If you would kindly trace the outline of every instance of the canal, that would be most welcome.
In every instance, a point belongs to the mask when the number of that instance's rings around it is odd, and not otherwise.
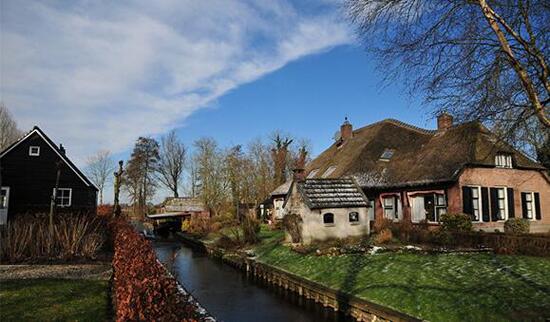
[[[231,322],[276,322],[281,321],[304,322],[335,322],[352,321],[349,318],[296,295],[290,292],[266,285],[247,276],[242,272],[215,259],[210,258],[203,254],[195,252],[186,246],[176,242],[154,242],[153,246],[159,259],[174,275],[179,281],[218,321]]]

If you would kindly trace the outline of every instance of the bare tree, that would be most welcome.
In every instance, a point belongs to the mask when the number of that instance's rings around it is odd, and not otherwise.
[[[4,103],[0,103],[0,151],[2,150],[18,139],[23,133],[18,129],[16,122],[7,108]]]
[[[289,153],[289,147],[293,140],[289,137],[284,137],[279,133],[277,132],[273,134],[272,140],[274,145],[271,150],[274,167],[274,176],[275,184],[278,185],[283,184],[287,179],[288,170],[288,166],[290,158]]]
[[[182,179],[186,157],[186,149],[183,143],[178,140],[175,131],[171,131],[165,136],[161,138],[160,156],[158,169],[159,175],[159,180],[161,183],[172,191],[175,198],[179,197],[178,190]]]
[[[99,189],[99,203],[103,205],[103,192],[105,187],[110,181],[112,172],[115,170],[115,165],[111,155],[110,151],[106,150],[100,150],[94,155],[88,158],[87,161],[86,173]]]
[[[503,132],[512,134],[521,129],[522,124],[534,120],[547,132],[550,128],[550,87],[548,59],[550,51],[550,3],[546,1],[514,0],[467,0],[445,1],[405,0],[346,0],[346,11],[368,48],[376,55],[385,74],[385,80],[394,84],[396,80],[403,80],[411,92],[423,91],[427,102],[436,104],[436,112],[445,110],[464,120],[477,119],[492,125],[498,124]]]

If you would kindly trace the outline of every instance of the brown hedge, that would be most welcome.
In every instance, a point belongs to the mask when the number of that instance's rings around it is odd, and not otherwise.
[[[550,236],[529,234],[518,235],[502,233],[472,232],[465,232],[461,233],[455,231],[452,235],[452,242],[455,246],[472,247],[489,247],[493,249],[498,253],[505,254],[527,255],[534,256],[550,256]]]
[[[198,321],[200,318],[195,306],[189,302],[186,296],[178,292],[178,286],[176,280],[168,274],[163,266],[158,262],[155,254],[149,242],[137,233],[127,221],[122,219],[116,219],[111,222],[111,229],[113,234],[114,244],[113,271],[113,299],[115,311],[116,321]]]

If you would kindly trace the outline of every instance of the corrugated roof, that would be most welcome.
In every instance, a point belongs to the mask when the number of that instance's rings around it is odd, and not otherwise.
[[[307,204],[310,209],[333,208],[356,207],[367,207],[368,201],[361,189],[352,178],[340,178],[338,179],[307,179],[303,182],[297,183],[298,190],[302,195],[306,204]]]

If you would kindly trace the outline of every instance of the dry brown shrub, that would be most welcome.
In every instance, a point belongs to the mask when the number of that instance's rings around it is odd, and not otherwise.
[[[378,244],[383,244],[387,243],[391,241],[393,237],[392,231],[388,228],[385,228],[383,229],[375,235],[374,240],[375,243]]]

